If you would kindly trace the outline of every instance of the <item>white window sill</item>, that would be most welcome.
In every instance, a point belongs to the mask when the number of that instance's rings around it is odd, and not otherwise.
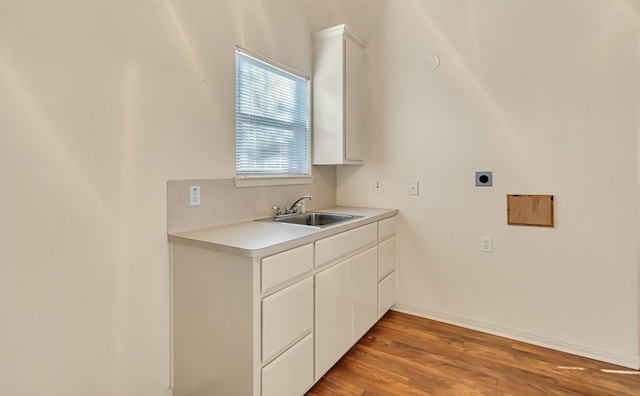
[[[267,175],[269,176],[261,175],[245,175],[234,177],[235,184],[236,188],[256,187],[273,186],[295,185],[312,184],[315,176],[311,175]]]

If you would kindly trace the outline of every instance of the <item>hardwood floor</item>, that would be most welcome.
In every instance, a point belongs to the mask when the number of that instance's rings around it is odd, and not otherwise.
[[[640,395],[640,372],[585,358],[401,313],[390,311],[308,392],[308,396],[331,395],[614,395]]]

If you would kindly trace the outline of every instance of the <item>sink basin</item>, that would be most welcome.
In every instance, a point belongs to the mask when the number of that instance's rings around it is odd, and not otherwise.
[[[353,219],[364,216],[359,216],[347,214],[343,214],[323,212],[309,212],[304,214],[287,215],[276,218],[272,217],[264,219],[259,219],[258,221],[293,224],[318,227],[326,226]]]

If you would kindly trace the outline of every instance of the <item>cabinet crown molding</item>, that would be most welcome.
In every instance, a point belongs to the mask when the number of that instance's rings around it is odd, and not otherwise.
[[[355,42],[363,49],[367,47],[367,42],[362,38],[355,33],[345,24],[341,24],[336,26],[324,29],[316,32],[311,35],[315,39],[319,39],[342,35],[345,35],[349,37]]]

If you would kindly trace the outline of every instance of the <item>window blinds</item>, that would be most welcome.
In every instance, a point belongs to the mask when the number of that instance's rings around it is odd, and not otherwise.
[[[251,174],[306,175],[310,174],[309,91],[309,79],[277,67],[237,49],[236,54],[236,173],[244,175]]]

